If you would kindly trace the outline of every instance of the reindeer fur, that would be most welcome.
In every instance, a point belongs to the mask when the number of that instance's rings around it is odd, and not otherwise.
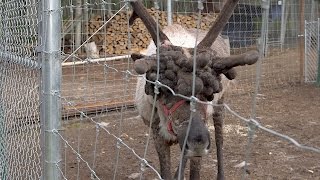
[[[165,117],[160,107],[158,101],[156,104],[156,113],[154,122],[152,123],[153,133],[156,145],[156,148],[163,148],[161,151],[165,157],[159,157],[160,161],[171,157],[165,153],[169,152],[168,151],[168,147],[159,147],[158,140],[162,139],[168,142],[176,142],[177,138],[168,132],[166,124],[168,120]],[[194,48],[196,39],[196,35],[197,29],[192,29],[188,30],[177,24],[173,24],[173,25],[165,27],[162,31],[166,34],[173,45],[188,48]],[[153,97],[145,93],[145,86],[146,82],[144,78],[139,77],[137,82],[135,98],[135,102],[140,115],[142,118],[145,124],[149,126],[153,103]],[[230,49],[228,41],[221,36],[218,37],[211,47],[213,49],[217,51],[217,56],[221,57],[225,57],[230,56]],[[223,97],[225,93],[230,87],[230,86],[234,80],[230,80],[226,78],[222,73],[221,83],[223,87],[222,91],[214,95],[214,99],[209,103],[215,104],[219,104],[223,103]],[[222,127],[222,112],[223,108],[211,106],[206,106],[206,114],[207,120],[212,119],[218,119],[213,123],[219,123]],[[145,55],[151,55],[156,53],[156,47],[152,40],[148,47]],[[205,37],[206,32],[200,30],[199,32],[198,43]],[[199,161],[197,160],[191,160],[192,166],[197,166],[198,170],[200,168]],[[166,168],[171,168],[170,159],[167,163]],[[197,180],[199,175],[195,174],[189,177],[196,177]],[[220,128],[219,131],[223,131]]]
[[[177,24],[172,24],[174,25],[164,27],[163,32],[166,34],[173,45],[189,48],[193,48],[195,44],[196,38],[196,29],[192,29],[188,30]],[[144,91],[146,80],[140,76],[137,81],[136,91],[135,96],[135,102],[137,106],[139,113],[145,121],[144,123],[149,126],[149,121],[153,103],[153,97],[145,94],[145,89]],[[227,39],[225,39],[220,35],[210,48],[214,49],[218,53],[217,56],[221,57],[225,57],[230,56],[230,47]],[[222,78],[221,83],[222,81],[223,89],[220,93],[215,94],[214,99],[211,103],[216,104],[222,98],[225,93],[233,83],[236,80],[230,80],[226,78],[223,74],[221,74]],[[156,53],[156,48],[155,44],[151,41],[146,51],[145,55],[151,55]],[[210,118],[214,112],[213,106],[207,106],[207,117]],[[165,134],[167,133],[166,129],[161,131],[165,139],[169,140],[173,139],[171,134]],[[206,32],[202,31],[199,32],[198,43],[202,40]],[[167,123],[165,118],[161,118],[160,125],[161,127]]]

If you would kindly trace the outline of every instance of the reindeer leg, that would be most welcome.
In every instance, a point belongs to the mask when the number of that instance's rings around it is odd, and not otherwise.
[[[182,180],[184,179],[184,170],[185,170],[188,158],[185,156],[183,156],[181,167],[181,171],[180,180]],[[178,177],[179,173],[179,169],[180,165],[179,165],[175,173],[174,179],[177,180],[179,180]]]
[[[214,107],[213,119],[215,131],[215,135],[216,147],[217,153],[216,151],[217,157],[218,169],[217,178],[218,180],[222,180],[224,179],[223,156],[223,115],[223,111],[224,107],[222,106],[216,106],[218,107]],[[223,102],[223,96],[218,102],[218,104],[222,104]]]
[[[201,157],[193,157],[195,158],[191,158],[190,161],[190,180],[199,180],[200,178],[201,162]]]
[[[171,163],[170,150],[170,146],[159,134],[159,122],[160,122],[159,118],[155,118],[155,120],[152,124],[152,129],[154,142],[156,150],[158,155],[160,166],[160,174],[163,179],[170,180],[172,179],[171,170]]]
[[[163,179],[167,179],[170,180],[172,179],[171,172],[171,165],[170,150],[170,146],[166,144],[166,143],[159,135],[155,134],[154,135],[154,136],[158,136],[154,138],[155,147],[158,154],[158,156],[160,164],[160,173]]]

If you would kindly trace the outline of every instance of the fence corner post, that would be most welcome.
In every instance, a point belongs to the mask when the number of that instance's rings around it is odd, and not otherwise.
[[[318,65],[317,71],[316,84],[319,88],[320,86],[320,18],[318,18],[317,21],[317,45],[318,50],[317,52],[318,62],[317,66]]]
[[[41,148],[42,154],[41,161],[42,171],[41,180],[48,180],[61,179],[61,175],[57,166],[61,159],[60,148],[60,137],[56,134],[60,130],[61,112],[60,96],[61,90],[61,76],[62,74],[60,58],[61,52],[61,38],[59,38],[61,35],[61,6],[59,0],[41,0],[39,6],[39,38],[40,42],[39,51],[39,59],[41,63],[42,73],[41,72],[40,107],[41,139]]]
[[[300,0],[299,6],[300,18],[299,16],[300,21],[299,30],[299,45],[300,63],[300,82],[303,83],[304,81],[304,64],[305,58],[304,60],[305,54],[305,35],[304,37],[305,31],[305,0]]]

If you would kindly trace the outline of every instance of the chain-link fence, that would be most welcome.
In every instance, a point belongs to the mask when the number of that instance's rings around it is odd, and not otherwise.
[[[40,144],[39,140],[40,136],[39,111],[39,71],[37,70],[27,68],[23,65],[13,63],[9,61],[1,61],[1,101],[0,132],[1,135],[0,140],[1,144],[0,153],[1,151],[0,160],[0,175],[1,179],[30,179],[39,178],[41,174],[40,167]]]
[[[305,82],[314,82],[319,81],[319,52],[320,48],[319,41],[319,35],[320,31],[319,30],[320,25],[319,24],[319,20],[317,21],[306,21],[305,24],[305,69],[304,73],[305,77]]]
[[[304,19],[314,18],[318,12],[318,5],[313,1],[304,1],[303,9],[301,9],[302,6],[301,1],[289,1],[283,0],[281,1],[270,1],[270,5],[268,13],[267,35],[265,53],[265,58],[262,63],[261,80],[260,88],[265,89],[275,88],[290,84],[295,84],[302,81],[303,74],[304,52],[304,42],[303,38],[304,32]],[[241,52],[250,49],[256,49],[261,41],[260,35],[262,16],[261,5],[259,1],[250,0],[240,2],[234,14],[230,19],[223,33],[229,37],[233,53]],[[239,68],[239,75],[238,80],[241,85],[237,87],[237,92],[242,89],[246,89],[252,87],[252,83],[255,77],[255,69],[250,69],[246,67]]]
[[[19,0],[15,1],[1,1],[0,4],[0,179],[4,180],[13,179],[39,179],[42,173],[40,163],[41,152],[40,143],[40,127],[39,108],[40,106],[39,93],[40,72],[36,49],[38,45],[38,2],[35,0]]]

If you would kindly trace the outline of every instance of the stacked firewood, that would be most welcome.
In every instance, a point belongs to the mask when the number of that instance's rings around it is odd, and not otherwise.
[[[103,28],[96,34],[92,37],[91,41],[93,41],[98,45],[100,53],[115,54],[129,54],[128,47],[128,16],[126,12],[120,12],[109,22],[107,27]],[[144,49],[146,49],[151,39],[151,38],[146,28],[140,19],[137,19],[134,23],[130,28],[131,40],[131,52],[139,52]],[[178,14],[180,15],[173,14],[173,23],[181,24],[183,26],[187,28],[197,28],[197,15],[186,15]],[[85,26],[88,31],[87,33],[89,37],[100,28],[104,23],[104,21],[110,18],[103,18],[99,15],[92,17],[90,21]],[[217,14],[203,14],[201,20],[201,30],[207,30],[215,19]],[[160,27],[162,28],[167,25],[167,16],[166,12],[159,12],[158,15]],[[147,11],[157,20],[156,10],[152,8]],[[129,12],[129,17],[131,14]]]

